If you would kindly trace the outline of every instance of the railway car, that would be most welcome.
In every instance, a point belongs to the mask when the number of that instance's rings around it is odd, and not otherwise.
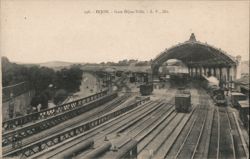
[[[232,106],[238,109],[239,109],[240,106],[239,101],[242,101],[247,100],[247,96],[242,93],[236,92],[232,92],[231,95],[231,100]]]
[[[186,73],[180,73],[176,72],[178,73],[173,73],[169,74],[169,79],[171,84],[183,85],[187,84],[187,83],[189,80],[189,75]]]
[[[118,77],[121,77],[123,73],[123,71],[116,71],[115,75]]]
[[[183,89],[179,89],[179,90],[175,96],[175,109],[177,112],[181,112],[185,113],[190,112],[191,108],[191,95],[189,91]]]
[[[239,101],[239,112],[240,118],[244,125],[247,129],[248,131],[249,129],[249,101],[247,100],[243,100],[245,101]]]
[[[145,96],[150,95],[153,91],[153,84],[144,84],[140,85],[140,92],[142,96]]]
[[[130,77],[130,83],[135,83],[136,79],[135,76],[131,76],[133,77]]]
[[[181,85],[185,85],[189,80],[189,75],[187,67],[184,67],[177,64],[178,65],[167,66],[166,76],[170,77],[169,78],[170,83],[173,85],[175,85],[175,84],[180,86]]]

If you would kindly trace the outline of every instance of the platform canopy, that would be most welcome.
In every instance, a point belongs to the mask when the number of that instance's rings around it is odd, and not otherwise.
[[[154,59],[153,59],[151,67],[152,67],[152,70],[156,70],[166,61],[170,59],[176,59],[180,60],[184,63],[189,67],[227,67],[236,66],[237,63],[235,58],[220,49],[202,42],[197,41],[194,34],[192,33],[189,40],[183,43],[178,44],[168,49],[166,49],[161,53]]]

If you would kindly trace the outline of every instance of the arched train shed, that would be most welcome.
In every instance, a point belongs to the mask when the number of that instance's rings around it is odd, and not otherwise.
[[[189,40],[183,43],[174,46],[164,51],[157,56],[152,62],[151,68],[153,77],[157,79],[159,72],[159,67],[166,61],[170,59],[176,59],[180,60],[187,65],[189,71],[190,77],[198,77],[202,75],[202,74],[206,75],[210,74],[217,77],[220,80],[226,82],[236,80],[238,61],[240,60],[235,57],[233,57],[220,49],[210,45],[206,43],[202,43],[196,40],[195,35],[192,33]]]

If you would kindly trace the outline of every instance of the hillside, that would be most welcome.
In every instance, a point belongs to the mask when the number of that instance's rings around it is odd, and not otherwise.
[[[38,65],[45,67],[53,68],[58,67],[67,67],[74,64],[80,64],[78,63],[74,63],[62,61],[48,61],[50,62],[40,63]]]

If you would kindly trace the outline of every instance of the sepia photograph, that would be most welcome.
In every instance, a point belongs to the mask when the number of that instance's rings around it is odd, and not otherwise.
[[[0,42],[1,64],[1,139],[0,158],[7,159],[249,159],[249,74],[250,0],[237,1],[229,0],[225,1],[195,0],[188,1],[156,0],[105,0],[70,0],[0,0]]]

